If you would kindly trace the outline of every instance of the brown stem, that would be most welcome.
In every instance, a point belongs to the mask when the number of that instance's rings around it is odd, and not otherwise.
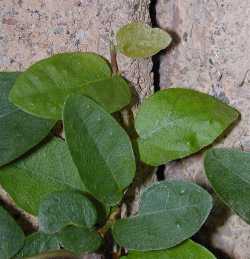
[[[121,211],[120,207],[118,207],[115,211],[111,213],[106,223],[102,228],[98,230],[98,233],[103,237],[104,237],[112,225],[115,223],[116,219],[120,217]]]
[[[110,43],[110,55],[111,61],[112,71],[115,76],[117,73],[118,75],[119,71],[117,60],[117,55],[116,48],[113,42],[111,40]]]

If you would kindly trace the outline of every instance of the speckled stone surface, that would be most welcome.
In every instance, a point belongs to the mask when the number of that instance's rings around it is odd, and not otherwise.
[[[174,32],[175,43],[162,58],[160,72],[160,85],[162,89],[172,86],[179,86],[190,87],[213,95],[235,107],[240,111],[242,116],[241,121],[230,133],[226,139],[220,139],[217,145],[238,148],[248,151],[250,150],[250,56],[249,52],[250,44],[250,0],[158,0],[157,9],[158,26]],[[230,258],[241,259],[250,259],[249,243],[250,239],[250,226],[243,222],[237,215],[219,215],[224,218],[223,224],[217,227],[212,226],[213,232],[208,236],[213,246],[228,254]],[[167,178],[182,178],[196,181],[203,184],[207,184],[203,169],[203,156],[199,154],[190,158],[166,165],[165,174]],[[217,218],[219,222],[222,218]]]
[[[87,51],[96,52],[109,58],[109,40],[114,38],[114,35],[118,28],[127,23],[134,20],[140,20],[147,23],[150,23],[148,8],[149,0],[116,0],[112,1],[98,0],[11,0],[0,0],[0,70],[23,70],[33,63],[41,59],[57,53],[69,51]],[[141,97],[149,94],[152,90],[151,72],[152,66],[150,59],[138,60],[132,60],[119,55],[120,70],[123,74],[136,85],[138,91]]]

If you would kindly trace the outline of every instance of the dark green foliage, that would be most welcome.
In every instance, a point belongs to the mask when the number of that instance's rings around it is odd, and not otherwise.
[[[37,118],[25,113],[10,103],[8,99],[10,91],[16,79],[20,73],[13,73],[0,73],[0,167],[14,160],[19,157],[25,153],[40,142],[44,138],[48,135],[55,123],[54,121],[41,119]]]

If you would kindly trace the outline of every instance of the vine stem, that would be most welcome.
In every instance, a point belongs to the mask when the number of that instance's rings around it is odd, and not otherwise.
[[[117,54],[116,47],[112,41],[110,39],[110,52],[111,64],[113,75],[115,75],[119,74],[119,69],[117,61]]]

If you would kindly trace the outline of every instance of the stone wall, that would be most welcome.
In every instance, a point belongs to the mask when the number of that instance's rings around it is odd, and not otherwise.
[[[226,139],[220,139],[219,145],[250,150],[250,55],[248,50],[250,46],[250,1],[243,0],[151,0],[151,14],[154,20],[160,27],[169,31],[175,39],[171,47],[160,55],[159,87],[181,86],[194,88],[211,94],[237,108],[242,113],[242,120],[230,133]],[[150,0],[4,0],[0,0],[0,70],[19,71],[23,70],[38,60],[60,52],[71,51],[94,51],[109,58],[109,41],[114,38],[114,34],[119,27],[133,20],[139,20],[150,24],[149,9]],[[249,241],[250,235],[250,227],[236,216],[219,204],[215,209],[204,230],[197,238],[211,247],[216,248],[220,258],[250,259]],[[152,63],[150,59],[144,59],[136,60],[118,56],[120,70],[134,85],[141,99],[153,92],[152,71]],[[204,175],[202,154],[200,153],[187,159],[170,163],[165,168],[165,177],[193,180],[208,187],[207,181]],[[154,3],[157,9],[154,14]],[[150,177],[149,182],[156,180]]]

